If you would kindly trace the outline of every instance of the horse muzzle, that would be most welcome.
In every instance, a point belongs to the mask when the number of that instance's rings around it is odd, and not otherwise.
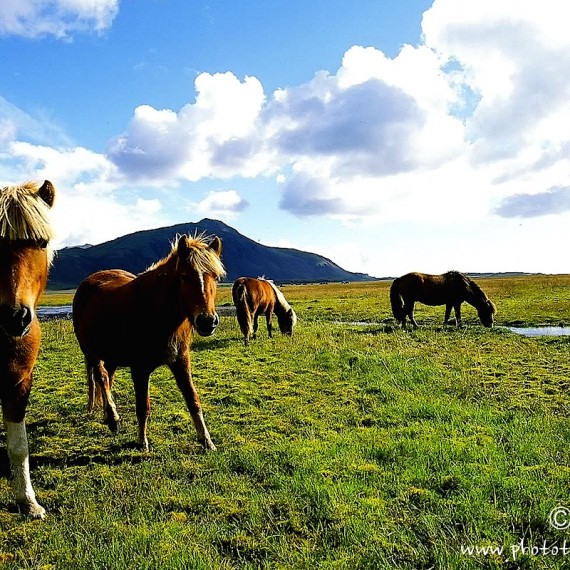
[[[197,316],[193,318],[193,324],[196,330],[200,336],[211,336],[219,324],[220,320],[218,315],[215,311],[213,314],[205,313],[201,313]]]
[[[27,306],[15,307],[8,305],[0,305],[0,327],[8,336],[17,337],[23,337],[29,332],[33,319],[33,310]]]

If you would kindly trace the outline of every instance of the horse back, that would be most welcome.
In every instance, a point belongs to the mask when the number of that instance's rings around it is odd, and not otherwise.
[[[246,277],[240,277],[234,284],[232,290],[233,299],[235,304],[242,303],[246,303],[249,309],[252,313],[259,312],[264,312],[270,309],[273,310],[275,302],[275,295],[272,287],[266,280]]]
[[[94,273],[85,279],[79,286],[74,296],[73,303],[73,315],[79,318],[83,316],[88,307],[97,312],[109,310],[114,310],[116,305],[122,305],[124,302],[125,291],[124,287],[133,281],[136,276],[124,270],[115,269],[113,270],[105,270]]]
[[[132,303],[128,285],[135,279],[134,275],[126,271],[118,270],[105,270],[94,273],[81,282],[73,298],[72,317],[75,334],[83,351],[86,355],[100,351],[102,345],[115,339],[115,334],[123,334],[119,331],[129,320],[130,307]]]
[[[442,305],[455,300],[461,296],[461,289],[450,274],[436,275],[428,274],[417,272],[412,272],[398,278],[398,285],[399,293],[405,300],[412,301],[417,301],[427,305]]]

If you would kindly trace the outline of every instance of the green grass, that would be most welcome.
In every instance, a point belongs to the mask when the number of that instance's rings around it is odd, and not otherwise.
[[[119,371],[115,394],[124,429],[114,437],[102,423],[100,413],[87,415],[83,363],[69,322],[57,321],[43,324],[43,343],[27,418],[32,458],[32,478],[39,501],[49,511],[46,521],[28,521],[14,511],[4,458],[0,490],[0,568],[146,569],[323,568],[417,569],[440,568],[561,568],[563,556],[511,556],[511,545],[570,542],[570,532],[551,528],[547,519],[554,506],[570,506],[569,338],[527,339],[499,328],[488,330],[477,325],[476,312],[465,308],[466,328],[441,327],[442,308],[417,307],[420,330],[400,332],[390,319],[387,283],[352,285],[288,286],[283,289],[300,317],[295,337],[268,339],[262,322],[258,340],[244,347],[234,318],[224,317],[215,337],[195,339],[192,351],[194,376],[217,452],[202,452],[181,397],[166,369],[158,369],[151,379],[152,418],[149,426],[150,454],[137,451],[133,393],[128,371]],[[480,280],[499,308],[499,324],[521,322],[532,324],[566,322],[570,314],[569,277]],[[505,555],[465,554],[462,546],[503,546]],[[227,290],[222,288],[219,303],[229,302]]]

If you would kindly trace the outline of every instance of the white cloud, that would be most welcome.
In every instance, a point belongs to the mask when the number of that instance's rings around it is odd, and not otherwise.
[[[567,190],[570,186],[568,117],[570,113],[570,37],[564,27],[570,19],[570,3],[560,0],[545,0],[539,4],[517,0],[436,0],[424,16],[421,46],[405,45],[393,59],[374,47],[353,46],[346,51],[338,70],[318,72],[311,81],[267,94],[256,77],[237,78],[233,73],[201,73],[196,79],[196,99],[177,110],[138,106],[124,132],[110,141],[105,156],[58,140],[51,146],[48,141],[55,128],[42,132],[37,123],[0,99],[1,149],[0,178],[30,173],[61,180],[68,191],[70,204],[91,209],[94,215],[108,208],[111,221],[127,215],[129,224],[122,223],[121,234],[132,221],[156,226],[160,202],[137,202],[137,188],[187,186],[184,182],[217,179],[273,177],[280,188],[280,207],[297,216],[323,216],[358,226],[393,223],[468,223],[475,229],[485,220],[506,224],[505,216],[522,216],[530,206],[535,224],[543,214],[567,214]],[[235,190],[219,190],[200,199],[187,198],[199,214],[230,219],[248,205]],[[29,2],[9,0],[0,7],[0,29],[6,30],[6,20],[37,5]],[[58,2],[56,7],[86,18],[86,7],[93,3]],[[112,15],[116,2],[100,2],[101,14]],[[72,223],[75,236],[82,226]],[[112,222],[101,233],[111,232]]]
[[[466,0],[436,0],[432,8],[425,13],[422,24],[426,45],[437,53],[443,60],[456,63],[461,70],[455,74],[455,80],[478,98],[478,104],[466,123],[467,136],[473,142],[474,160],[488,162],[506,159],[516,159],[531,146],[542,148],[544,152],[549,152],[569,136],[558,128],[545,130],[545,125],[564,124],[568,111],[568,97],[570,93],[570,77],[567,72],[570,62],[570,38],[565,27],[570,18],[570,4],[560,0],[547,0],[543,2],[521,2],[513,0],[471,2]]]
[[[109,240],[132,232],[159,227],[165,225],[161,205],[158,200],[146,200],[140,198],[130,203],[122,203],[117,200],[116,196],[94,192],[78,191],[60,186],[56,186],[56,201],[53,211],[53,223],[56,230],[56,237],[55,248],[89,243],[94,244]]]
[[[118,12],[119,0],[3,0],[0,4],[0,35],[13,35],[34,38],[48,36],[54,36],[60,39],[68,39],[77,32],[95,32],[100,33],[109,27]]]
[[[196,102],[187,104],[177,113],[171,110],[157,110],[149,106],[142,106],[137,108],[126,132],[112,140],[108,149],[108,155],[121,171],[130,177],[150,183],[162,183],[166,180],[187,180],[194,181],[207,177],[229,178],[237,174],[251,176],[259,174],[265,167],[258,162],[266,163],[266,159],[249,144],[260,140],[255,134],[256,122],[264,102],[263,88],[257,79],[247,76],[242,83],[231,73],[209,75],[204,72],[198,76],[195,83],[197,93]]]
[[[233,218],[240,212],[244,210],[249,206],[248,202],[241,197],[235,190],[229,190],[225,191],[215,191],[209,192],[205,198],[199,202],[190,204],[190,210],[197,213],[201,216],[212,217],[228,220]]]

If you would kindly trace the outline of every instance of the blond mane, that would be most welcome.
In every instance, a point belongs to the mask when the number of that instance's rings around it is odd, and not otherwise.
[[[216,254],[209,246],[211,241],[205,234],[193,235],[186,235],[188,241],[189,255],[186,261],[190,263],[194,269],[200,273],[212,274],[219,279],[223,278],[227,274],[220,259]],[[171,251],[168,256],[150,266],[147,271],[153,270],[168,263],[172,259],[178,256],[178,244],[180,240],[185,235],[177,235],[171,245]]]
[[[0,238],[11,240],[29,240],[39,242],[43,241],[48,242],[53,239],[54,234],[50,219],[50,208],[38,194],[38,185],[32,182],[28,182],[20,186],[8,186],[0,189]]]
[[[278,302],[285,311],[292,309],[291,305],[290,305],[281,291],[275,284],[273,280],[267,279],[264,277],[259,277],[260,280],[265,281],[271,286],[276,296]]]

